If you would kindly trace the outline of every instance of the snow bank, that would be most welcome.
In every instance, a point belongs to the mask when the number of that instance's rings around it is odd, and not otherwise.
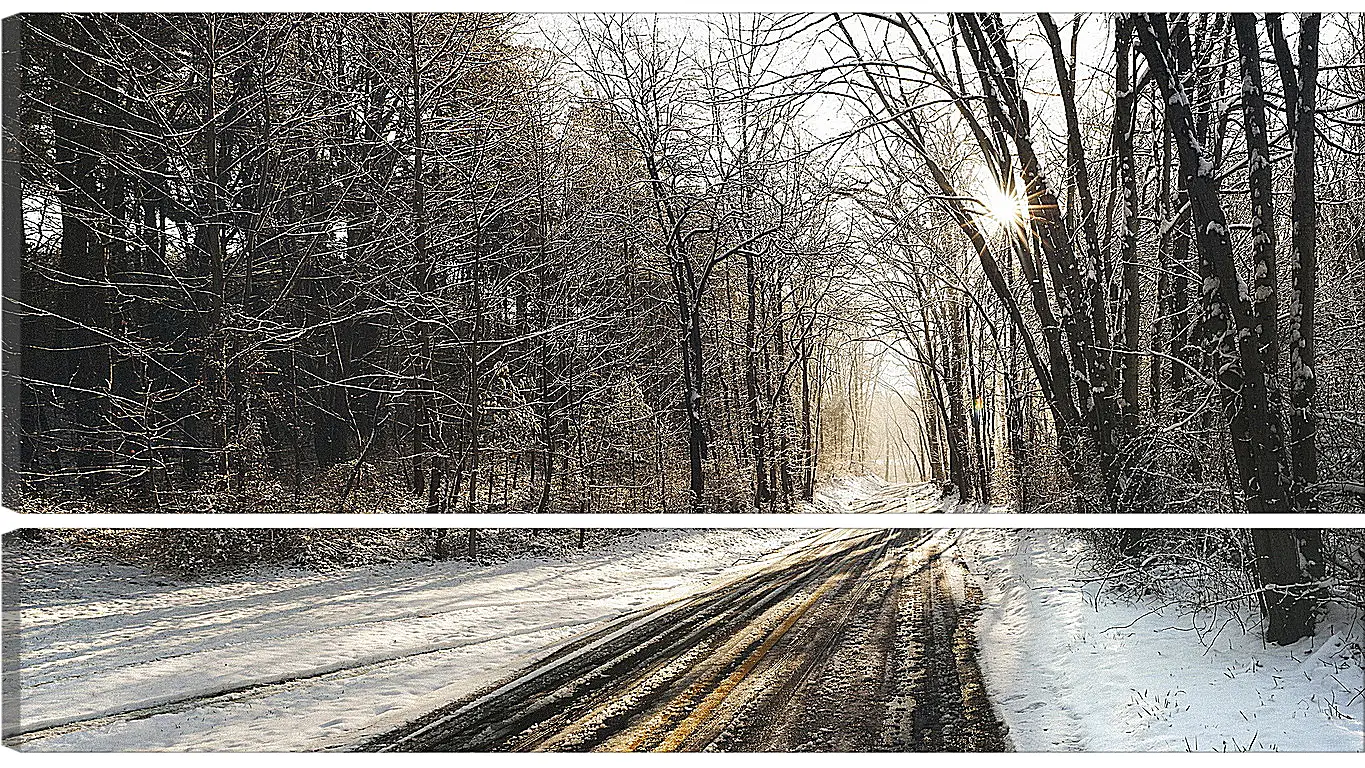
[[[1141,604],[1112,598],[1078,579],[1075,565],[1083,545],[1060,531],[963,530],[959,543],[971,572],[983,583],[986,604],[977,624],[981,663],[991,695],[1010,730],[1011,741],[1019,751],[1170,751],[1201,750],[1358,751],[1365,747],[1365,707],[1361,617],[1338,612],[1327,615],[1317,636],[1288,647],[1266,647],[1248,621],[1247,632],[1235,621],[1201,637],[1192,629],[1191,620],[1154,602]]]
[[[653,530],[568,560],[522,560],[484,567],[455,563],[372,566],[327,573],[265,568],[248,576],[195,582],[173,581],[135,568],[29,551],[5,551],[6,583],[20,585],[20,731],[57,727],[51,735],[18,743],[23,750],[308,750],[353,744],[494,681],[561,642],[630,611],[695,591],[724,574],[744,571],[782,555],[782,548],[817,532],[785,530]],[[151,708],[148,717],[88,719]]]

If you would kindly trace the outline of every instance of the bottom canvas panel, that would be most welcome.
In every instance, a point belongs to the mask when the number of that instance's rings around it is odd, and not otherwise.
[[[4,744],[22,751],[218,750],[227,751],[1360,751],[1365,708],[1362,662],[1363,530],[658,529],[501,529],[19,530],[4,536]]]

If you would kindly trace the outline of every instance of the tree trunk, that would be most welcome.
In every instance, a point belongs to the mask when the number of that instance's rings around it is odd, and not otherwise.
[[[1202,291],[1206,307],[1206,323],[1216,344],[1215,373],[1231,433],[1239,476],[1249,512],[1288,511],[1291,502],[1285,483],[1288,471],[1279,416],[1272,408],[1271,383],[1268,379],[1261,335],[1274,329],[1258,331],[1248,292],[1237,271],[1225,216],[1219,199],[1218,182],[1212,158],[1206,155],[1196,137],[1189,98],[1166,56],[1171,47],[1163,16],[1138,16],[1137,28],[1144,54],[1166,102],[1166,119],[1179,152],[1182,183],[1190,196],[1198,251],[1207,273]]]
[[[1293,491],[1297,505],[1303,511],[1315,511],[1317,505],[1315,491],[1319,476],[1316,442],[1316,417],[1312,402],[1317,387],[1315,371],[1316,235],[1316,92],[1318,69],[1320,14],[1301,15],[1298,70],[1296,74],[1277,14],[1268,14],[1266,20],[1285,92],[1287,123],[1291,125],[1293,172],[1291,214],[1292,221],[1289,326],[1289,444],[1295,484]]]
[[[771,496],[768,477],[766,439],[758,382],[757,313],[758,285],[753,252],[746,249],[745,256],[747,299],[747,313],[745,329],[746,352],[745,363],[746,402],[750,424],[750,439],[752,459],[754,463],[754,506],[760,507],[770,501]]]

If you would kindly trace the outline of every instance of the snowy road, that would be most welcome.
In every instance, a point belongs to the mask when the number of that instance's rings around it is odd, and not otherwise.
[[[1016,749],[1021,751],[1358,750],[1365,746],[1361,615],[1338,606],[1323,615],[1318,635],[1285,648],[1261,643],[1253,606],[1190,615],[1164,595],[1128,596],[1094,578],[1088,545],[1067,531],[981,529],[941,532],[649,529],[591,551],[576,550],[574,530],[536,534],[565,541],[556,554],[487,565],[456,562],[400,563],[318,572],[276,566],[185,580],[73,551],[4,545],[6,648],[18,648],[18,666],[5,666],[5,745],[22,751],[468,749]],[[941,504],[932,488],[859,479],[823,490],[815,503],[832,511],[926,511]]]
[[[1003,750],[1005,742],[984,690],[972,647],[968,612],[976,609],[981,594],[965,577],[949,534],[902,531],[827,531],[766,567],[708,590],[622,618],[496,683],[373,740],[368,749],[410,751],[690,751],[713,750],[744,751]]]
[[[7,670],[5,744],[25,751],[196,750],[311,750],[350,747],[494,681],[581,634],[644,607],[668,602],[761,567],[811,535],[809,531],[648,530],[599,550],[550,559],[525,558],[490,566],[456,562],[394,564],[321,572],[276,567],[185,581],[108,561],[43,550],[5,548],[6,609],[21,663]]]

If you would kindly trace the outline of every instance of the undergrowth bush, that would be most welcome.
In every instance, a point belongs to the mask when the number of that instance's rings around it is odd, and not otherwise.
[[[1232,615],[1227,609],[1238,607],[1256,608],[1260,586],[1253,575],[1251,532],[1245,529],[1085,529],[1075,532],[1090,544],[1088,568],[1101,591],[1110,590],[1135,596],[1155,596],[1180,606],[1185,612],[1202,615],[1207,622]],[[1365,612],[1365,529],[1323,529],[1326,576],[1316,589],[1319,600]]]

